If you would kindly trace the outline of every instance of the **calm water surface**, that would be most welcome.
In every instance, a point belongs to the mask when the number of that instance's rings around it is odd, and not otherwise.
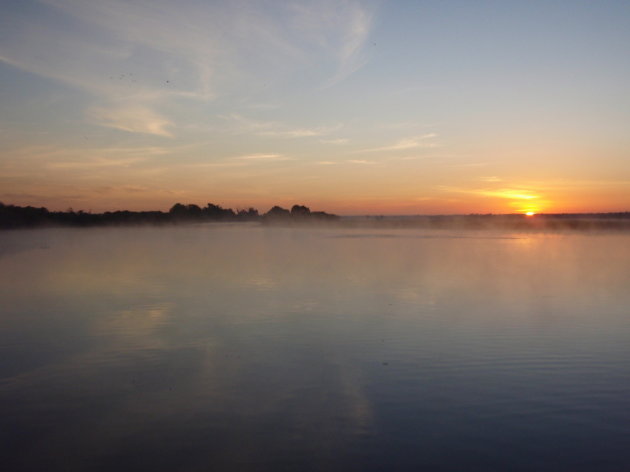
[[[0,454],[2,470],[66,471],[355,470],[471,470],[630,471],[630,234],[527,234],[406,230],[264,228],[253,225],[208,225],[158,228],[58,229],[0,232]]]

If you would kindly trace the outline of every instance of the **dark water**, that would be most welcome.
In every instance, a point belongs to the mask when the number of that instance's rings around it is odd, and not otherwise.
[[[0,469],[10,471],[142,470],[157,471],[274,470],[520,470],[578,471],[630,470],[630,234],[526,234],[271,228],[207,225],[189,227],[100,229],[61,229],[0,232]]]

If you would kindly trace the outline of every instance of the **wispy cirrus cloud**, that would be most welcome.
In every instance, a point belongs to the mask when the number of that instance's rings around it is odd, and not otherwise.
[[[435,148],[437,145],[434,140],[438,135],[434,133],[428,133],[423,135],[401,139],[393,144],[379,147],[364,149],[356,152],[372,152],[395,151],[407,150],[419,148]]]
[[[184,163],[179,165],[180,167],[196,169],[213,168],[224,168],[243,167],[247,166],[247,162],[243,161],[238,161],[232,160],[224,161],[214,161],[206,162],[208,161],[196,162],[192,162]]]
[[[262,136],[285,138],[298,138],[320,136],[329,132],[327,129],[323,128],[296,128],[292,129],[281,129],[260,131],[255,134]]]
[[[365,8],[361,3],[347,1],[345,2],[328,2],[328,10],[324,10],[327,22],[336,22],[336,30],[341,32],[341,37],[338,42],[339,46],[337,50],[337,67],[334,75],[324,83],[324,87],[330,87],[342,81],[365,65],[367,61],[367,57],[364,51],[364,46],[368,38],[372,23],[373,12]]]
[[[97,147],[85,145],[81,147],[58,145],[28,145],[6,150],[0,163],[0,170],[3,176],[11,177],[20,181],[26,178],[33,179],[44,179],[40,182],[57,181],[65,182],[69,179],[85,178],[96,179],[105,175],[117,175],[123,178],[131,176],[137,177],[148,172],[157,171],[160,167],[159,161],[182,151],[183,147],[141,146]]]
[[[540,195],[535,194],[532,190],[524,189],[518,189],[504,188],[506,189],[490,190],[486,190],[484,189],[471,191],[476,194],[491,197],[496,197],[500,198],[509,199],[530,200],[540,198]]]
[[[140,104],[128,105],[129,104],[105,107],[94,107],[88,110],[88,115],[95,123],[105,126],[133,133],[141,133],[167,137],[173,136],[170,130],[174,125],[172,121],[166,118],[148,106]]]
[[[320,143],[324,144],[341,145],[348,144],[350,140],[347,138],[335,138],[333,139],[322,139],[321,138]]]
[[[250,134],[263,137],[288,138],[287,139],[323,136],[331,133],[341,128],[340,124],[332,126],[323,126],[307,128],[305,127],[293,127],[284,123],[275,121],[265,121],[252,119],[239,114],[233,114],[220,116],[229,124],[229,129],[233,132],[239,134]]]
[[[204,102],[242,90],[254,93],[266,84],[284,84],[285,78],[308,71],[328,70],[326,63],[334,64],[328,78],[336,82],[348,76],[364,62],[361,52],[371,28],[372,9],[366,3],[353,0],[338,1],[254,2],[209,2],[157,0],[42,0],[30,9],[8,9],[0,20],[3,36],[0,46],[0,61],[4,63],[87,92],[88,100],[86,117],[94,123],[131,133],[139,133],[165,137],[173,136],[184,117],[173,113],[172,103],[183,99]],[[323,130],[296,129],[260,130],[261,134],[280,137],[320,136]],[[300,87],[299,80],[291,86]]]
[[[511,187],[497,189],[477,188],[465,188],[441,186],[439,189],[446,192],[453,193],[459,193],[472,194],[481,196],[490,197],[513,200],[532,200],[541,198],[539,192],[530,188],[518,187],[511,188]]]
[[[292,157],[277,153],[253,153],[223,158],[218,160],[189,162],[178,164],[178,166],[189,168],[196,168],[200,169],[207,168],[243,168],[248,166],[261,165],[265,165],[273,163],[296,160]]]
[[[293,158],[285,155],[274,153],[261,153],[257,154],[253,154],[238,156],[233,159],[252,161],[282,161],[293,160]]]
[[[182,147],[143,146],[115,147],[70,147],[58,145],[32,145],[30,146],[23,146],[7,151],[5,163],[10,162],[21,162],[30,161],[26,164],[30,165],[36,161],[39,165],[45,165],[49,163],[59,162],[64,159],[67,161],[83,161],[87,159],[118,161],[116,160],[136,159],[140,158],[145,159],[165,155],[178,149],[186,149]]]
[[[80,161],[66,161],[52,162],[47,164],[47,168],[54,169],[86,169],[110,167],[128,167],[136,163],[142,162],[147,160],[147,158],[139,157],[132,158],[112,159],[103,158],[99,157],[95,157]]]

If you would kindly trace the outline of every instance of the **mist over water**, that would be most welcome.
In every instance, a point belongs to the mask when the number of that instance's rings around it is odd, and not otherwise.
[[[412,228],[272,227],[244,224],[202,224],[191,226],[24,230],[0,232],[0,455],[7,470],[456,470],[630,470],[630,312],[630,233],[463,231]]]

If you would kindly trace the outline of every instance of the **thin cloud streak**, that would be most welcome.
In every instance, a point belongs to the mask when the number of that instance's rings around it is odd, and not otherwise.
[[[174,123],[167,119],[148,107],[140,105],[134,106],[122,106],[106,108],[95,107],[88,111],[88,115],[94,122],[103,126],[109,127],[132,133],[140,133],[149,134],[166,137],[174,137],[168,128],[173,128]]]
[[[346,14],[339,15],[338,11],[334,12],[338,17],[340,22],[345,22],[348,26],[341,43],[342,45],[338,50],[338,63],[337,70],[334,76],[324,83],[324,88],[331,87],[341,82],[364,66],[369,61],[363,52],[364,46],[368,38],[372,24],[372,13],[361,7],[360,4],[353,2],[345,2],[345,8],[341,11]],[[338,8],[340,2],[332,2],[333,8]]]
[[[528,200],[540,198],[540,196],[533,194],[533,192],[527,190],[513,189],[502,189],[498,190],[474,190],[470,193],[475,193],[479,195],[502,198],[507,199],[519,199]]]
[[[24,162],[28,161],[40,164],[48,162],[53,163],[61,159],[72,159],[73,161],[82,161],[87,159],[118,160],[142,158],[147,159],[151,157],[166,155],[173,152],[187,148],[187,146],[173,147],[165,148],[167,147],[151,146],[93,148],[95,147],[70,147],[50,145],[34,145],[30,146],[23,146],[6,152],[5,155],[12,159],[4,162]]]
[[[338,82],[358,68],[362,62],[360,53],[371,27],[371,13],[363,3],[349,0],[342,2],[300,2],[263,5],[256,2],[207,2],[186,4],[185,8],[166,0],[140,0],[136,2],[117,0],[42,0],[43,6],[34,17],[16,13],[0,22],[8,39],[0,45],[0,62],[87,91],[92,100],[87,113],[96,124],[129,132],[172,137],[179,124],[175,114],[166,112],[173,100],[193,100],[205,102],[244,88],[255,91],[261,82],[282,83],[282,78],[313,66],[313,54],[337,63],[332,82]],[[297,128],[260,130],[262,136],[294,138],[327,135],[327,130]],[[62,29],[50,17],[64,15],[66,27]],[[137,61],[141,54],[150,60]],[[44,8],[55,10],[52,16]]]
[[[239,156],[234,158],[235,159],[245,160],[262,161],[282,161],[293,160],[293,158],[279,154],[271,153],[269,154],[255,154]]]
[[[523,188],[513,188],[491,189],[470,189],[444,186],[440,186],[439,189],[446,192],[453,193],[458,193],[471,194],[488,197],[515,200],[531,200],[541,198],[535,191]]]
[[[346,161],[352,164],[365,165],[371,165],[376,163],[373,161],[362,160],[352,159],[353,160],[348,160]]]
[[[314,128],[294,128],[286,124],[275,121],[262,121],[253,119],[234,113],[234,114],[219,116],[232,125],[232,132],[239,134],[250,134],[262,137],[271,137],[292,139],[327,135],[341,128],[341,125],[316,127]]]
[[[84,161],[64,161],[48,163],[46,168],[55,169],[84,169],[110,167],[128,167],[133,164],[146,161],[146,158],[136,157],[138,158],[118,159],[112,159],[96,158]]]
[[[238,161],[220,161],[218,162],[200,162],[180,164],[179,167],[192,168],[223,168],[240,167],[244,167],[248,165],[248,162]]]
[[[364,149],[356,152],[372,152],[395,151],[405,150],[419,148],[433,148],[437,147],[436,143],[429,141],[438,136],[434,133],[429,133],[420,136],[402,139],[391,145],[374,148]]]
[[[323,139],[319,141],[323,144],[341,145],[349,143],[349,139],[345,138],[338,138],[336,139]]]

